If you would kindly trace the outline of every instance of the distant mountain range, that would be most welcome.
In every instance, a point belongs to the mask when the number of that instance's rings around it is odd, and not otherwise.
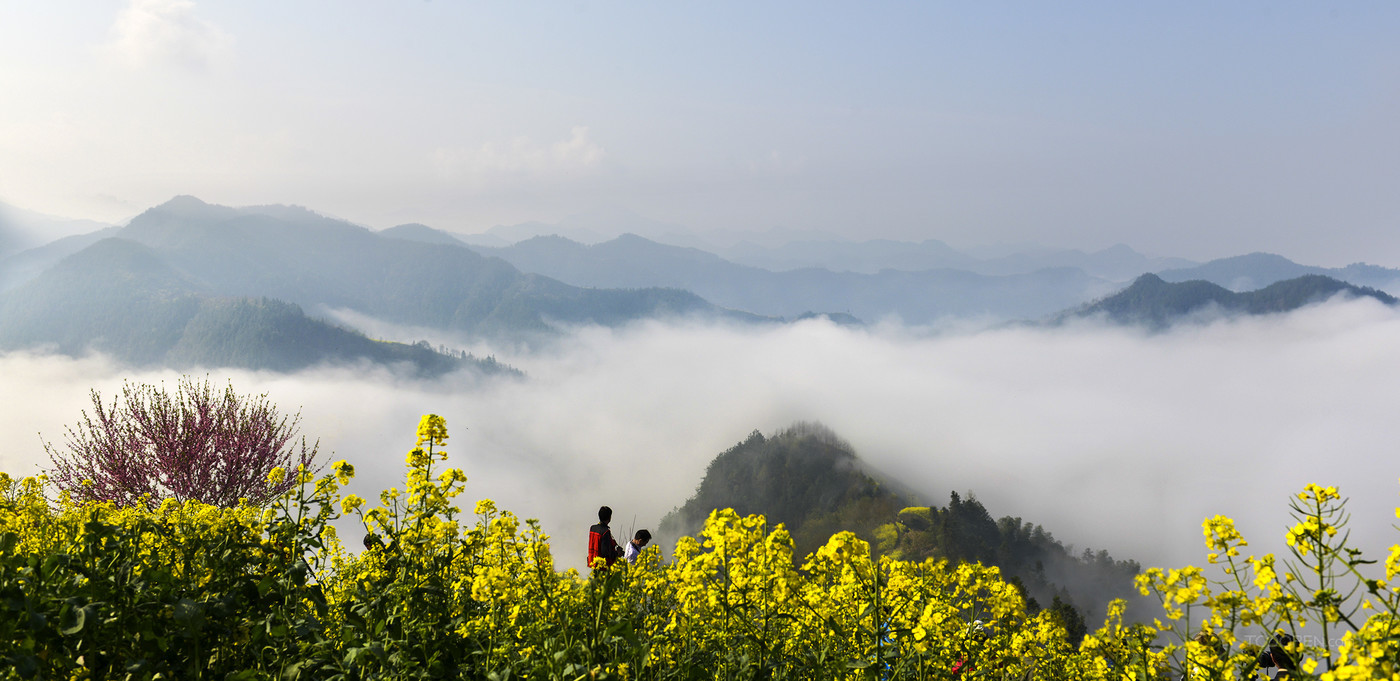
[[[1062,318],[1102,316],[1115,323],[1142,325],[1160,329],[1185,319],[1203,319],[1225,314],[1266,314],[1292,311],[1306,305],[1321,302],[1338,295],[1373,298],[1387,305],[1396,305],[1397,298],[1374,288],[1360,287],[1322,275],[1311,274],[1275,282],[1256,291],[1234,292],[1210,281],[1194,280],[1172,283],[1154,274],[1144,274],[1124,290],[1067,313]]]
[[[109,226],[95,221],[61,218],[28,211],[0,202],[0,260],[27,249],[39,246],[62,236],[90,233]]]
[[[1342,268],[1325,268],[1300,265],[1278,255],[1257,253],[1214,260],[1204,264],[1183,258],[1147,256],[1121,244],[1095,252],[1023,244],[957,250],[938,240],[915,242],[884,240],[852,241],[811,231],[777,229],[755,234],[720,233],[704,238],[679,226],[652,221],[621,210],[598,215],[574,216],[554,224],[535,222],[496,226],[483,235],[442,235],[480,246],[501,249],[541,236],[562,236],[579,244],[598,245],[631,233],[657,243],[697,249],[714,254],[731,263],[777,272],[808,268],[868,274],[889,270],[914,271],[950,269],[991,276],[1026,274],[1049,268],[1075,268],[1094,278],[1124,284],[1144,273],[1157,273],[1167,281],[1208,280],[1235,291],[1250,290],[1306,274],[1321,274],[1362,286],[1400,292],[1400,270],[1359,263]]]
[[[1199,264],[1179,259],[1146,257],[1123,245],[1097,252],[1040,249],[972,255],[938,242],[840,242],[804,233],[787,242],[742,242],[721,254],[626,233],[591,245],[559,236],[535,236],[502,246],[468,245],[458,236],[416,223],[376,232],[296,206],[224,207],[183,196],[148,210],[120,228],[49,218],[0,205],[0,247],[14,252],[0,257],[0,349],[47,347],[74,354],[96,348],[130,362],[287,369],[328,361],[408,362],[419,373],[439,373],[477,360],[424,347],[375,341],[321,319],[349,312],[401,326],[435,329],[514,343],[541,343],[569,325],[619,325],[647,318],[685,316],[769,323],[820,316],[845,325],[895,318],[911,325],[970,319],[986,322],[1066,318],[1088,313],[1130,323],[1168,324],[1205,307],[1236,312],[1283,309],[1356,287],[1352,294],[1382,296],[1385,289],[1400,290],[1400,270],[1361,264],[1332,269],[1301,265],[1275,255],[1258,253]],[[93,230],[33,246],[36,224],[62,231],[90,225]],[[615,219],[682,240],[690,238],[673,226],[624,215]],[[595,236],[609,232],[607,214],[578,220],[573,233]],[[493,230],[498,241],[547,229],[549,225],[525,224]],[[1239,293],[1306,276],[1317,277],[1264,293]],[[1161,274],[1123,289],[1124,282],[1154,268]]]
[[[875,274],[884,270],[919,271],[937,269],[952,269],[992,276],[1027,274],[1047,268],[1079,268],[1092,277],[1125,282],[1144,272],[1190,267],[1199,264],[1186,259],[1145,256],[1122,244],[1096,252],[1028,245],[1007,246],[964,252],[935,239],[913,242],[883,239],[851,241],[818,231],[776,228],[763,232],[727,233],[722,231],[698,235],[680,226],[650,220],[625,211],[615,211],[573,216],[556,223],[531,222],[494,227],[480,235],[453,235],[470,245],[497,248],[507,247],[536,237],[559,236],[584,245],[597,245],[630,234],[661,244],[697,249],[718,255],[731,263],[778,272],[799,269],[818,268],[838,272]]]
[[[889,269],[911,271],[953,269],[989,276],[1008,276],[1030,274],[1041,270],[1071,268],[1080,270],[1090,277],[1112,281],[1125,281],[1145,272],[1196,266],[1195,262],[1179,258],[1149,257],[1121,244],[1104,250],[1090,253],[1081,250],[1034,248],[988,258],[977,257],[954,249],[940,241],[904,242],[884,240],[872,240],[858,243],[838,241],[795,241],[772,248],[744,242],[720,253],[737,263],[774,270],[785,270],[816,267],[834,271],[873,274]]]
[[[1183,259],[1146,257],[1123,245],[1093,253],[1069,250],[1042,250],[979,258],[960,253],[937,241],[913,243],[874,240],[864,242],[800,241],[777,247],[739,246],[751,263],[744,264],[698,248],[667,245],[629,233],[591,246],[561,236],[535,236],[504,247],[472,246],[478,252],[504,259],[523,271],[539,273],[573,285],[593,287],[663,286],[689,290],[720,306],[790,319],[812,310],[837,310],[869,323],[892,316],[912,325],[962,318],[1002,321],[1050,318],[1123,288],[1123,283],[1158,268],[1166,281],[1207,280],[1229,289],[1257,288],[1306,274],[1318,274],[1361,286],[1400,291],[1400,270],[1362,264],[1333,269],[1299,265],[1277,255],[1255,254],[1197,264]],[[397,237],[431,243],[449,243],[455,236],[420,225],[408,225],[384,231]],[[780,269],[798,263],[825,263],[793,269]],[[753,265],[764,262],[780,271]],[[916,269],[934,263],[940,267]]]
[[[949,318],[1016,319],[1048,315],[1114,290],[1115,284],[1072,268],[1049,268],[1021,274],[987,275],[952,268],[911,271],[888,269],[872,274],[812,267],[779,272],[733,263],[712,253],[693,248],[664,245],[635,235],[624,235],[613,240],[590,246],[555,236],[535,237],[504,248],[473,247],[480,253],[499,257],[524,271],[537,272],[577,286],[612,287],[663,286],[689,290],[718,305],[764,315],[792,318],[811,311],[837,311],[870,322],[893,316],[907,323],[923,324]]]
[[[436,375],[469,365],[489,374],[515,371],[489,360],[438,352],[418,343],[413,345],[371,340],[364,335],[306,316],[298,305],[267,298],[216,296],[206,284],[169,266],[153,250],[126,239],[109,238],[98,242],[61,261],[28,285],[0,297],[0,348],[45,348],[76,356],[95,349],[134,366],[155,365],[177,367],[213,366],[290,371],[325,363],[351,363],[360,361],[407,366],[418,375]]]
[[[93,241],[73,239],[6,259],[0,277],[14,286],[0,296],[0,348],[49,347],[72,353],[98,348],[130,362],[183,364],[204,363],[278,369],[296,368],[320,361],[410,362],[422,373],[440,372],[451,363],[424,347],[380,343],[306,316],[302,310],[346,309],[394,323],[450,330],[517,341],[550,336],[562,324],[615,324],[655,316],[697,314],[740,319],[759,319],[752,315],[723,310],[686,291],[651,287],[622,290],[588,289],[521,272],[502,260],[481,256],[463,245],[431,244],[385,236],[296,207],[273,206],[238,209],[207,204],[192,197],[179,197],[137,216],[128,225]],[[18,283],[11,267],[17,262],[41,273]]]
[[[538,236],[560,236],[585,244],[601,243],[627,233],[638,234],[663,243],[711,250],[713,246],[707,239],[702,238],[680,225],[653,220],[624,209],[607,208],[568,216],[558,222],[548,223],[536,221],[505,225],[497,225],[480,234],[455,235],[461,240],[472,245],[492,247],[504,247]]]
[[[1208,281],[1236,292],[1262,288],[1277,282],[1309,275],[1321,275],[1363,287],[1400,292],[1400,270],[1359,263],[1340,268],[1325,268],[1302,265],[1277,255],[1265,253],[1252,253],[1245,255],[1215,260],[1198,266],[1161,271],[1157,274],[1166,282],[1182,282],[1194,280]]]
[[[88,233],[63,237],[38,247],[28,249],[0,259],[0,292],[7,291],[35,278],[64,258],[77,252],[103,239],[113,237],[120,231],[120,227],[110,226]]]

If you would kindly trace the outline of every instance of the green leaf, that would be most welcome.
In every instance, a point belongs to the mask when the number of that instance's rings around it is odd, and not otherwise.
[[[285,638],[289,630],[287,625],[283,623],[275,623],[269,619],[265,626],[268,635],[274,638]]]
[[[309,664],[310,660],[301,660],[285,668],[281,676],[284,680],[291,681],[297,679],[300,675],[302,668]]]
[[[65,609],[66,616],[62,619],[68,623],[60,628],[61,635],[70,636],[76,634],[82,631],[85,625],[87,617],[87,612],[86,608],[73,608],[71,609]]]
[[[45,578],[51,577],[65,557],[61,554],[54,553],[48,556],[43,563],[41,571]]]

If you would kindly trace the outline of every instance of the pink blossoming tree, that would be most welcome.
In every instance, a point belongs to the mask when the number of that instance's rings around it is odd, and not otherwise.
[[[234,507],[245,497],[252,504],[263,504],[296,484],[293,474],[277,485],[269,485],[268,474],[275,466],[294,471],[301,464],[311,470],[320,442],[308,446],[305,437],[298,439],[299,414],[282,415],[265,395],[247,396],[237,394],[231,384],[217,392],[208,380],[198,383],[184,376],[173,396],[162,386],[124,384],[120,397],[107,407],[96,389],[92,391],[93,413],[83,412],[81,423],[68,429],[63,448],[43,443],[53,465],[48,473],[53,483],[79,501],[108,501],[125,506],[143,502],[152,507],[168,497],[180,502],[195,500],[222,507]]]

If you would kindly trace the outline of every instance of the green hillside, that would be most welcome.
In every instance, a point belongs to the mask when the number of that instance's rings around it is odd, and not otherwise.
[[[757,431],[713,459],[693,496],[661,521],[659,535],[665,543],[698,530],[713,509],[732,508],[740,514],[762,514],[772,524],[784,523],[793,537],[798,564],[837,531],[852,531],[870,543],[877,553],[906,560],[941,559],[997,565],[1037,603],[1061,612],[1067,625],[1082,634],[1085,623],[1080,614],[1100,618],[1113,598],[1136,599],[1132,579],[1141,569],[1135,561],[1116,560],[1105,551],[1075,550],[1057,540],[1042,527],[1018,517],[995,518],[970,492],[965,496],[952,491],[947,507],[923,505],[856,457],[852,447],[827,428],[817,424],[798,424],[768,438]]]
[[[793,536],[796,556],[805,556],[826,542],[832,533],[849,529],[872,541],[877,527],[891,522],[897,512],[913,502],[867,473],[848,445],[828,429],[816,424],[799,424],[768,438],[758,431],[712,460],[693,497],[661,521],[661,535],[672,536],[695,533],[713,509],[732,508],[742,515],[761,514],[772,524],[784,523]]]

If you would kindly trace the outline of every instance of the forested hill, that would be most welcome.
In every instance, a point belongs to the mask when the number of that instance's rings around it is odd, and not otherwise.
[[[962,496],[953,491],[947,507],[919,505],[913,493],[901,489],[857,458],[851,446],[826,427],[815,424],[800,424],[767,438],[758,431],[713,459],[693,496],[661,521],[659,536],[668,544],[681,535],[696,533],[713,509],[732,508],[741,514],[762,514],[772,526],[782,522],[793,536],[798,563],[835,533],[848,529],[867,541],[880,554],[910,560],[933,558],[997,565],[1039,605],[1063,611],[1067,624],[1082,634],[1085,619],[1098,623],[1112,598],[1137,599],[1132,579],[1141,569],[1135,561],[1115,559],[1105,551],[1076,550],[1059,542],[1046,529],[1017,517],[996,518],[970,494]]]
[[[761,514],[773,525],[784,523],[794,538],[796,556],[804,556],[824,544],[832,533],[851,529],[869,540],[877,527],[891,522],[900,509],[913,503],[909,495],[896,492],[865,471],[850,446],[822,425],[799,424],[768,438],[755,430],[747,439],[715,457],[692,497],[661,521],[661,534],[668,537],[697,533],[712,510],[730,508],[743,515]]]
[[[1200,280],[1170,283],[1153,274],[1144,274],[1122,291],[1084,306],[1062,316],[1061,320],[1073,317],[1103,316],[1113,322],[1124,324],[1140,324],[1161,329],[1179,320],[1215,314],[1267,314],[1291,311],[1307,305],[1324,301],[1336,295],[1373,298],[1387,305],[1394,305],[1398,301],[1395,297],[1373,288],[1361,287],[1321,275],[1308,275],[1276,282],[1259,290],[1237,293],[1216,284]]]

